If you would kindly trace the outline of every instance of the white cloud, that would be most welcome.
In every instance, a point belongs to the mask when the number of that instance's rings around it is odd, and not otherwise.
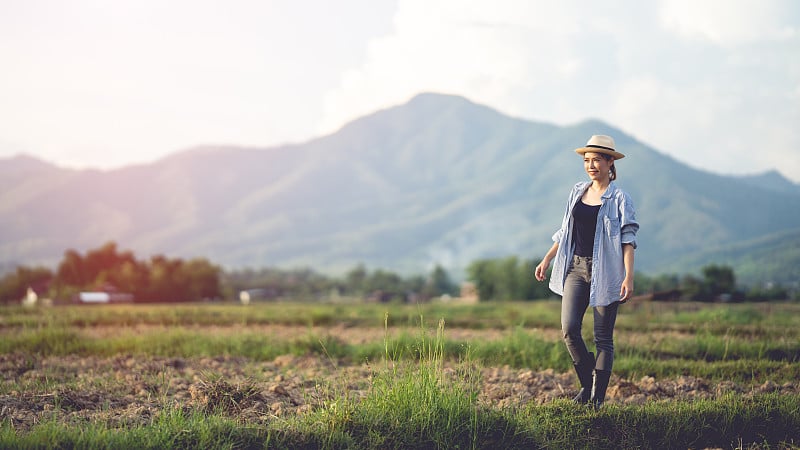
[[[718,172],[745,173],[777,167],[796,181],[800,181],[800,161],[781,144],[800,141],[800,108],[795,94],[800,77],[800,35],[796,33],[799,17],[791,3],[738,1],[720,3],[664,1],[657,5],[632,1],[604,3],[497,0],[490,5],[479,0],[400,0],[392,34],[371,40],[365,63],[347,70],[339,86],[325,95],[323,131],[332,131],[353,118],[401,102],[424,90],[459,94],[517,116],[564,125],[595,116],[688,163]]]
[[[395,18],[394,34],[373,40],[369,45],[367,63],[346,72],[339,88],[328,93],[325,100],[325,118],[322,125],[323,131],[333,131],[347,121],[385,106],[401,102],[421,91],[431,91],[464,94],[475,101],[496,104],[501,100],[505,110],[512,113],[525,111],[525,105],[517,102],[521,90],[530,92],[546,90],[555,79],[578,76],[582,61],[570,55],[571,51],[567,44],[568,36],[578,34],[578,24],[570,18],[570,10],[555,7],[546,2],[537,5],[527,1],[496,2],[487,8],[484,2],[400,0]]]
[[[0,156],[24,149],[58,162],[101,167],[152,159],[194,144],[274,145],[288,140],[301,141],[338,128],[349,120],[404,101],[423,90],[459,94],[512,115],[564,125],[591,117],[602,119],[679,158],[710,169],[740,173],[775,167],[800,182],[800,159],[790,150],[800,137],[800,3],[793,0],[662,1],[609,0],[605,2],[525,0],[401,0],[395,1],[351,0],[315,3],[311,13],[306,3],[285,1],[222,3],[218,0],[159,2],[120,2],[30,0],[25,2],[0,2],[0,124]],[[734,153],[732,157],[720,157],[720,147]]]
[[[800,140],[800,131],[786,124],[800,121],[800,116],[789,108],[776,109],[770,112],[758,110],[759,104],[745,95],[731,95],[730,86],[703,84],[686,87],[679,87],[654,78],[645,78],[630,81],[621,88],[614,109],[608,113],[613,123],[623,123],[626,130],[636,130],[637,137],[691,165],[718,173],[750,173],[775,168],[785,171],[787,176],[798,179],[796,175],[800,169],[800,159],[793,156],[786,143]],[[754,114],[741,114],[750,109]]]
[[[775,1],[745,0],[730,1],[722,0],[706,0],[702,1],[686,0],[666,0],[661,2],[659,11],[662,24],[668,29],[688,38],[705,39],[721,45],[733,45],[768,39],[782,39],[791,36],[797,25],[791,23],[792,16],[786,13],[792,8],[792,0]]]
[[[78,166],[108,167],[150,160],[190,146],[207,144],[268,145],[310,139],[321,116],[321,96],[337,83],[340,71],[362,60],[367,37],[382,34],[390,24],[392,1],[348,0],[310,4],[305,2],[192,0],[119,2],[30,0],[23,2],[0,2],[0,124],[0,140],[14,142],[51,161]],[[0,142],[0,157],[16,151]]]

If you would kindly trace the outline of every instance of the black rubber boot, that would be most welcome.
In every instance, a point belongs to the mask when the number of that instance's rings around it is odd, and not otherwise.
[[[607,388],[610,380],[611,371],[601,370],[594,370],[594,382],[590,402],[596,409],[602,406],[604,402]]]
[[[589,361],[582,361],[581,364],[574,364],[574,368],[580,382],[581,388],[577,396],[573,398],[574,403],[585,404],[589,402],[591,396],[593,379],[592,378],[592,373],[595,363],[594,353],[589,353]]]

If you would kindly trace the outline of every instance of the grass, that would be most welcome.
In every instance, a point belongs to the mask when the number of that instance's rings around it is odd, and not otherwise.
[[[443,372],[435,344],[432,353],[416,366],[401,370],[388,366],[379,371],[368,396],[358,402],[342,396],[307,414],[257,423],[243,423],[235,417],[236,401],[252,391],[252,387],[233,388],[220,380],[212,380],[209,390],[216,393],[206,406],[191,408],[165,407],[147,423],[121,428],[100,422],[65,425],[56,420],[58,413],[24,433],[17,431],[6,422],[0,426],[0,448],[383,448],[590,448],[594,449],[645,448],[796,448],[800,442],[800,396],[767,394],[746,398],[732,394],[716,400],[660,402],[636,406],[607,406],[598,411],[575,405],[565,400],[539,406],[503,409],[490,408],[477,402],[468,370],[451,379]]]
[[[80,375],[42,374],[40,379],[7,381],[0,390],[3,397],[52,395],[58,399],[50,415],[28,429],[18,429],[10,417],[0,417],[0,448],[732,448],[798,448],[800,444],[800,394],[731,393],[715,399],[650,401],[642,405],[608,405],[597,411],[561,399],[542,405],[491,406],[479,399],[481,367],[503,366],[569,371],[569,361],[558,335],[558,304],[543,302],[534,304],[468,305],[408,307],[368,305],[262,305],[246,308],[235,305],[180,305],[176,307],[125,305],[102,308],[71,307],[40,310],[7,309],[0,313],[0,354],[22,372],[35,367],[39,358],[50,356],[109,357],[128,354],[168,357],[240,357],[247,361],[269,361],[282,354],[315,355],[335,363],[374,361],[368,380],[327,380],[314,388],[325,392],[319,405],[296,415],[244,419],[240,414],[244,405],[261,395],[259,385],[202,373],[193,386],[202,392],[203,402],[178,404],[166,398],[169,382],[158,369],[138,377],[153,394],[153,414],[135,422],[79,419],[82,399],[76,392],[106,391],[111,397],[124,394],[126,380],[97,381],[88,387]],[[712,380],[794,383],[800,378],[800,346],[794,321],[784,318],[800,312],[798,305],[646,305],[620,316],[615,374],[632,379],[643,376],[672,377],[687,375]],[[383,327],[383,341],[349,342],[318,322],[345,327]],[[444,323],[450,328],[500,329],[496,339],[448,339]],[[291,337],[266,336],[259,324],[287,324],[292,313],[303,331]],[[114,327],[114,333],[96,335],[97,327]],[[362,396],[351,391],[353,385],[367,386]],[[442,314],[433,322],[429,313]]]
[[[98,327],[126,328],[141,325],[169,327],[181,326],[188,327],[227,326],[248,327],[262,325],[278,325],[314,327],[336,325],[347,327],[372,327],[383,324],[384,313],[389,312],[389,327],[415,328],[422,325],[435,329],[436,320],[420,325],[420,317],[446,318],[449,328],[484,330],[490,329],[503,330],[519,327],[530,329],[559,327],[560,323],[558,302],[550,301],[465,304],[430,303],[421,305],[352,303],[348,304],[263,303],[244,306],[233,303],[203,304],[182,304],[65,306],[39,309],[16,307],[0,307],[0,330],[47,327],[93,328]],[[800,338],[800,329],[792,326],[800,311],[800,303],[720,304],[647,302],[627,305],[621,309],[616,328],[621,331],[694,333],[697,329],[706,329],[715,334],[731,333],[749,336]]]
[[[149,424],[122,429],[110,427],[103,423],[77,424],[68,428],[54,419],[41,423],[25,434],[21,434],[5,424],[0,428],[0,448],[31,449],[74,448],[101,449],[124,449],[128,448],[149,449],[184,448],[222,449],[245,448],[264,448],[269,441],[270,432],[262,427],[243,426],[230,418],[219,414],[205,414],[200,411],[184,411],[179,409],[163,410]]]
[[[344,340],[328,330],[308,328],[293,337],[277,337],[244,328],[232,328],[226,333],[210,333],[202,328],[178,326],[153,329],[143,334],[134,328],[121,328],[110,336],[95,337],[84,328],[54,326],[25,329],[5,336],[0,342],[0,353],[45,356],[92,355],[108,357],[123,354],[192,358],[221,355],[246,358],[257,361],[269,361],[280,355],[324,355],[353,363],[379,360],[387,356],[381,342],[352,343]],[[647,340],[647,335],[618,337],[616,373],[623,376],[642,375],[674,376],[695,373],[714,379],[751,380],[754,373],[772,373],[776,382],[794,381],[800,377],[800,340],[783,338],[754,340],[727,332],[723,335],[716,335],[707,328],[695,334],[673,334],[659,340]],[[449,361],[461,360],[468,352],[474,361],[485,366],[508,366],[518,368],[571,370],[569,359],[557,334],[548,336],[536,330],[514,327],[492,340],[460,340],[442,339],[442,358]],[[416,335],[406,330],[393,335],[391,360],[418,360],[421,356]]]

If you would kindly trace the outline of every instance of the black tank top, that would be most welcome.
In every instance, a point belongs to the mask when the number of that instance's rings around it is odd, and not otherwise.
[[[586,205],[579,199],[573,210],[573,231],[572,238],[575,243],[575,255],[586,257],[593,257],[593,248],[597,219],[600,205]]]

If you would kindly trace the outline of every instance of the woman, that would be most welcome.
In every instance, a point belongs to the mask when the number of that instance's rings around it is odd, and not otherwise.
[[[571,191],[561,227],[553,236],[554,243],[535,270],[536,279],[543,282],[551,262],[553,266],[549,285],[551,290],[562,297],[561,319],[563,336],[582,388],[573,401],[582,404],[590,403],[597,408],[603,404],[612,369],[614,354],[613,333],[618,307],[632,296],[634,285],[634,252],[639,225],[636,221],[634,207],[629,196],[615,185],[616,173],[615,162],[625,156],[615,150],[614,140],[610,136],[596,135],[590,138],[586,146],[574,150],[584,158],[584,168],[591,181],[577,183]],[[587,306],[592,306],[594,313],[594,336],[598,358],[588,351],[581,334],[582,322]]]

